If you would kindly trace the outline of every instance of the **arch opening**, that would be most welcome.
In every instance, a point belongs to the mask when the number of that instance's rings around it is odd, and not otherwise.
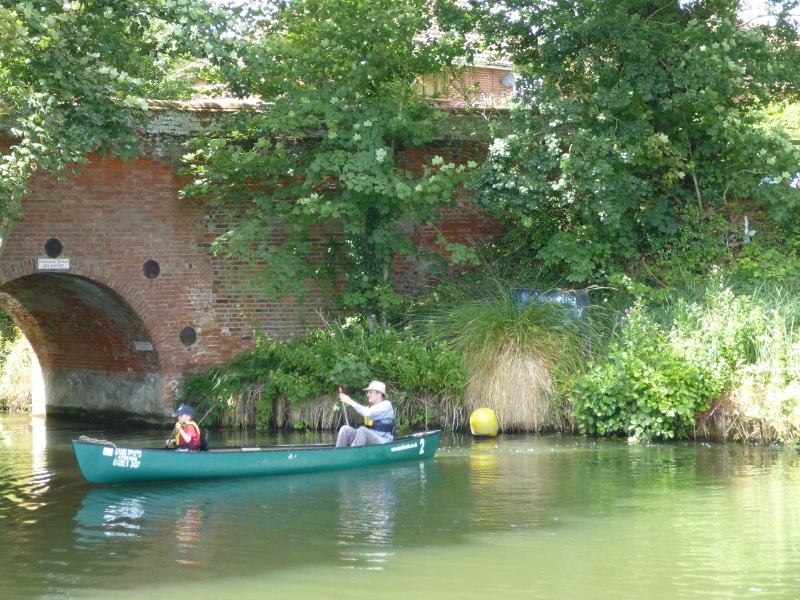
[[[89,278],[68,273],[40,272],[8,281],[0,287],[0,307],[7,312],[31,344],[41,370],[41,386],[47,415],[84,420],[130,420],[162,424],[165,412],[164,385],[165,379],[156,348],[143,320],[124,298],[112,289]]]

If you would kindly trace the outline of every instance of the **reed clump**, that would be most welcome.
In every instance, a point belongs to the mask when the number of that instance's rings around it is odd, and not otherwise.
[[[522,307],[510,286],[498,281],[489,286],[459,294],[444,303],[428,302],[436,307],[421,311],[417,321],[418,325],[444,339],[454,351],[463,356],[468,372],[465,407],[467,414],[476,408],[485,407],[495,411],[502,432],[537,431],[565,428],[569,410],[563,403],[563,386],[584,368],[584,358],[589,346],[589,325],[577,315],[574,308],[558,304],[534,301]]]

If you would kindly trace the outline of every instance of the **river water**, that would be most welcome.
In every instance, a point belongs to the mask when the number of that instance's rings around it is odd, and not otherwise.
[[[800,598],[800,459],[794,450],[702,443],[641,445],[567,437],[509,436],[480,440],[464,435],[444,435],[436,459],[422,463],[300,476],[176,484],[97,486],[83,481],[68,441],[82,434],[137,445],[159,444],[168,431],[128,432],[56,422],[28,416],[0,415],[0,597],[12,599],[257,599],[416,597],[459,600],[491,597],[515,599]],[[331,441],[333,435],[272,437],[232,431],[214,433],[216,445]]]

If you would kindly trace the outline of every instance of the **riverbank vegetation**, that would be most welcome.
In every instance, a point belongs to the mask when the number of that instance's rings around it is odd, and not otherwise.
[[[797,290],[765,285],[748,289],[731,287],[719,271],[713,272],[706,286],[641,297],[625,309],[596,304],[579,317],[561,305],[535,302],[521,308],[510,287],[487,290],[484,282],[451,298],[452,291],[434,293],[409,308],[410,321],[400,328],[371,333],[365,323],[333,324],[292,342],[262,339],[255,350],[228,364],[187,380],[181,399],[217,410],[217,422],[226,425],[328,429],[344,422],[335,398],[339,384],[352,394],[371,378],[386,380],[403,428],[441,427],[463,429],[473,409],[488,406],[498,415],[502,431],[555,432],[621,437],[639,441],[695,438],[793,444],[800,434],[800,335],[796,325],[800,316]]]
[[[25,412],[31,410],[32,392],[32,373],[31,364],[33,352],[28,341],[21,333],[8,316],[0,311],[0,410],[11,412]]]
[[[255,349],[228,364],[187,380],[182,392],[185,401],[218,410],[217,421],[225,424],[324,429],[345,421],[337,398],[339,386],[355,397],[361,395],[359,390],[373,378],[388,382],[401,425],[412,428],[424,428],[434,423],[455,428],[462,428],[466,419],[464,400],[466,377],[463,357],[435,335],[419,336],[409,327],[387,329],[372,334],[365,322],[353,319],[342,324],[334,323],[325,328],[308,331],[303,339],[286,341],[260,338]]]
[[[202,73],[207,85],[261,101],[260,109],[236,112],[188,143],[184,167],[187,203],[200,198],[231,218],[232,226],[211,244],[219,257],[268,266],[259,282],[269,297],[305,297],[313,284],[331,305],[330,323],[295,340],[259,339],[254,351],[185,381],[178,398],[213,411],[219,424],[329,429],[345,420],[335,401],[338,385],[353,393],[373,378],[387,381],[403,427],[464,427],[471,409],[488,405],[496,411],[504,431],[559,431],[645,440],[702,437],[793,444],[800,436],[798,293],[800,234],[799,146],[800,38],[792,13],[798,2],[781,2],[772,18],[744,24],[739,16],[742,2],[596,2],[544,3],[521,0],[430,3],[425,0],[296,0],[269,4],[268,15],[249,9],[204,11],[202,3],[153,3],[184,7],[163,12],[169,49],[152,42],[138,61],[102,63],[96,69],[125,84],[109,88],[128,110],[116,119],[94,119],[80,103],[39,94],[38,84],[62,91],[61,72],[88,60],[83,52],[59,55],[59,63],[15,63],[0,70],[0,80],[34,82],[16,87],[46,105],[3,96],[2,102],[34,107],[20,117],[22,135],[32,150],[3,165],[20,171],[4,189],[3,227],[13,222],[31,168],[61,169],[87,148],[130,147],[131,125],[144,116],[134,77],[156,64],[152,54],[182,61],[197,52],[213,57]],[[419,80],[466,58],[494,53],[512,62],[520,77],[509,108],[466,136],[486,146],[486,156],[461,155],[457,143],[441,143],[442,154],[412,170],[399,157],[454,129],[451,116],[420,95]],[[424,252],[414,242],[422,226],[434,232],[442,210],[470,200],[504,224],[506,233],[477,252],[439,236],[440,253]],[[591,306],[579,314],[551,301],[520,305],[513,288],[588,292]],[[396,267],[403,258],[428,268],[432,288],[407,298],[396,290]],[[38,140],[72,118],[77,141],[55,156]],[[0,15],[9,32],[29,21],[46,32],[50,16],[21,6]],[[71,114],[77,110],[106,133],[94,139]],[[64,14],[65,27],[98,24],[75,13]],[[10,38],[14,46],[42,43],[34,35]],[[333,222],[338,233],[323,240],[318,232]],[[105,102],[87,107],[111,113]],[[91,75],[79,82],[92,88]]]
[[[488,405],[499,416],[504,431],[535,431],[568,427],[571,412],[562,392],[568,381],[583,369],[588,324],[563,305],[533,302],[523,306],[503,281],[484,281],[471,286],[443,285],[426,297],[410,303],[404,321],[375,333],[365,320],[353,319],[308,332],[302,340],[286,341],[260,339],[256,349],[225,366],[188,379],[181,392],[183,400],[218,410],[218,421],[229,424],[326,429],[344,421],[335,395],[339,385],[352,395],[373,378],[386,381],[402,427],[413,428],[435,426],[457,429],[464,428],[473,409]]]
[[[624,436],[639,440],[705,437],[766,442],[793,442],[800,431],[800,396],[798,390],[800,335],[795,326],[800,314],[796,290],[769,286],[737,291],[729,287],[720,272],[714,272],[705,288],[675,290],[654,302],[640,299],[618,316],[617,329],[608,338],[601,353],[588,366],[586,374],[576,380],[569,393],[575,410],[575,421],[582,433]]]
[[[478,168],[462,171],[473,201],[504,223],[508,233],[478,256],[454,255],[480,266],[458,266],[458,277],[474,280],[471,290],[451,296],[446,283],[427,297],[410,299],[404,312],[395,296],[388,321],[384,291],[392,280],[385,254],[380,265],[364,260],[362,236],[378,223],[365,217],[382,201],[383,185],[352,195],[351,182],[375,180],[342,176],[323,194],[301,195],[302,214],[329,217],[319,209],[356,200],[372,208],[354,217],[368,228],[353,228],[350,243],[338,247],[349,284],[340,297],[335,286],[325,288],[333,305],[351,309],[365,339],[400,335],[420,341],[422,349],[443,341],[462,361],[463,396],[443,387],[444,406],[461,406],[461,417],[439,420],[445,426],[457,426],[474,403],[493,405],[505,430],[570,430],[642,440],[714,435],[729,439],[792,442],[796,435],[795,310],[791,301],[798,272],[798,198],[795,183],[800,154],[789,135],[798,128],[790,106],[800,91],[798,31],[792,20],[793,3],[783,3],[772,19],[745,24],[739,18],[740,2],[703,3],[643,2],[543,4],[514,0],[501,4],[480,2],[444,3],[435,20],[447,45],[420,45],[419,51],[438,61],[467,39],[482,38],[486,51],[504,52],[522,76],[508,115],[492,120],[487,156]],[[508,295],[487,294],[487,279],[474,275],[491,263],[506,287],[591,289],[592,307],[580,323],[567,325],[555,307],[545,302],[521,309]],[[332,72],[355,50],[350,41],[362,38],[332,11],[324,23],[286,6],[273,13],[273,25],[291,16],[299,33],[296,55],[312,55],[318,46],[334,44]],[[362,381],[381,376],[404,398],[416,395],[374,340],[378,362],[348,347],[339,348],[340,356],[360,355]],[[368,101],[326,108],[318,126],[341,144],[344,123],[357,123]],[[358,76],[338,85],[359,97],[378,99],[392,86],[414,86],[414,79],[395,72],[358,90]],[[221,140],[215,138],[189,165],[202,186]],[[288,353],[326,354],[313,348],[332,331],[315,333]],[[212,173],[227,197],[242,189],[258,196],[258,186],[232,187],[229,174]],[[312,99],[320,90],[300,77],[291,79],[291,93]],[[226,143],[239,163],[260,164],[237,150],[239,141],[229,136]],[[348,125],[357,144],[340,148],[338,156],[360,150],[363,133]],[[421,56],[403,60],[404,46],[393,60],[410,68],[421,65]],[[318,0],[318,6],[356,7],[358,1]],[[382,140],[403,144],[403,134],[385,129]],[[360,324],[373,322],[376,311],[382,314],[385,331]],[[449,409],[428,411],[409,406],[408,415],[449,413]],[[272,215],[247,195],[254,214]],[[306,373],[298,364],[290,377],[301,382]],[[253,29],[269,42],[273,29]],[[426,19],[411,18],[407,23],[424,28]],[[331,366],[322,381],[332,388]],[[414,223],[432,223],[409,212]],[[329,165],[324,147],[316,157]],[[235,250],[231,235],[220,241]],[[266,155],[284,149],[268,145]]]
[[[467,382],[464,398],[468,412],[480,407],[491,408],[496,414],[503,431],[537,431],[547,428],[564,429],[570,420],[570,410],[562,392],[572,379],[583,371],[585,359],[595,336],[590,320],[582,319],[578,308],[572,305],[545,301],[547,290],[538,290],[528,297],[505,280],[485,275],[467,284],[451,282],[440,285],[438,290],[411,307],[412,325],[428,336],[435,335],[447,342],[450,348],[463,358]]]

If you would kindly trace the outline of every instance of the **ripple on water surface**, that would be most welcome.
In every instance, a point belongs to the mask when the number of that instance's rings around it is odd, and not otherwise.
[[[780,450],[681,443],[645,446],[562,437],[506,436],[485,440],[446,435],[436,459],[425,463],[268,479],[123,486],[92,486],[80,478],[68,442],[74,432],[48,429],[44,447],[36,441],[30,421],[16,429],[0,416],[0,514],[0,541],[10,552],[2,567],[4,598],[166,598],[197,594],[203,598],[374,597],[376,590],[402,590],[404,595],[459,599],[470,598],[678,598],[800,597],[799,523],[800,466],[794,453]],[[93,437],[114,437],[99,430]]]

